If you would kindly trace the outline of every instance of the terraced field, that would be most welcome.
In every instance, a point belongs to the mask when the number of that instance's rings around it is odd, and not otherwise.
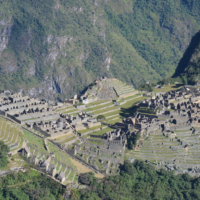
[[[69,135],[57,138],[52,141],[63,145],[64,145],[68,142],[69,142],[75,139],[76,137],[75,138],[74,134],[69,134]]]
[[[71,182],[73,182],[77,180],[77,177],[75,180],[75,178],[78,173],[77,174],[77,169],[75,165],[73,165],[68,155],[60,150],[59,148],[54,145],[50,142],[48,141],[47,143],[49,150],[55,154],[55,159],[53,159],[51,160],[51,164],[55,164],[56,166],[57,173],[64,172],[66,179],[67,179],[64,184],[70,181]]]
[[[0,118],[0,140],[4,142],[5,144],[9,146],[11,152],[12,151],[13,151],[21,148],[23,144],[24,140],[24,136],[20,127],[15,124],[12,123],[2,118]]]
[[[166,85],[162,88],[153,88],[153,93],[157,93],[161,92],[165,91],[163,92],[168,92],[172,90],[177,90],[183,87],[183,85],[181,84],[169,84],[171,85]]]
[[[24,130],[24,134],[27,141],[27,144],[30,145],[35,148],[38,152],[48,154],[48,152],[46,148],[45,147],[44,141],[43,139],[32,134],[27,131]]]
[[[176,134],[175,138],[171,139],[162,135],[154,135],[148,136],[148,138],[142,141],[144,143],[140,147],[139,151],[129,151],[126,156],[128,157],[132,157],[136,159],[148,160],[152,162],[158,163],[162,161],[172,162],[175,160],[176,164],[178,164],[184,169],[186,169],[190,167],[198,167],[200,164],[200,139],[199,134],[192,134],[192,130],[182,130],[184,131],[179,131],[173,132]],[[182,145],[183,143],[188,145]]]
[[[127,85],[120,81],[116,79],[109,80],[112,82],[112,83],[116,92],[119,97],[123,96],[127,96],[130,95],[135,92],[135,89],[129,85]]]

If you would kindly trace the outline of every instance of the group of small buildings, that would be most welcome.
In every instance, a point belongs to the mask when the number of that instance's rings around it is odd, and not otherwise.
[[[98,120],[90,115],[89,115],[84,112],[82,112],[74,116],[72,115],[68,115],[60,114],[60,116],[58,120],[41,122],[36,122],[33,124],[33,128],[43,134],[46,135],[51,138],[60,136],[68,134],[75,132],[79,130],[86,129],[90,127],[101,125],[101,123],[97,121]]]
[[[76,144],[74,147],[74,154],[77,158],[82,160],[96,169],[102,173],[107,174],[115,174],[119,172],[119,166],[123,163],[125,150],[126,149],[127,139],[127,133],[120,129],[115,129],[106,133],[102,136],[95,136],[89,138],[91,139],[84,139],[82,144]]]
[[[200,100],[200,93],[199,89],[194,88],[190,86],[191,87],[186,86],[179,91],[172,91],[162,94],[159,96],[155,96],[148,100],[143,101],[139,103],[139,106],[146,107],[146,114],[141,113],[137,113],[132,121],[135,126],[137,125],[142,130],[146,130],[145,132],[148,134],[152,134],[158,130],[167,131],[171,131],[180,129],[184,129],[184,127],[193,126],[195,127],[200,126],[199,122],[200,112],[200,105],[198,101]],[[148,114],[148,110],[149,108],[153,109],[156,114],[154,115]]]
[[[141,137],[134,149],[139,150],[143,140],[150,135],[162,135],[168,137],[170,141],[177,141],[178,145],[170,145],[169,148],[173,151],[177,151],[177,155],[181,154],[181,148],[187,153],[190,148],[192,149],[198,146],[198,141],[200,137],[200,91],[198,88],[190,86],[186,86],[178,91],[172,91],[152,96],[149,100],[142,101],[137,105],[147,109],[143,112],[138,112],[134,118],[130,118],[129,120],[132,125],[140,130],[141,134]],[[192,169],[200,168],[200,161],[198,165],[196,160],[195,164],[190,165]],[[154,114],[148,112],[148,110],[153,110]],[[184,163],[181,167],[187,167]],[[179,170],[180,172],[185,170]]]
[[[64,163],[55,159],[55,155],[54,153],[50,153],[48,156],[46,153],[42,153],[37,150],[37,148],[30,145],[29,145],[24,148],[21,149],[20,153],[28,163],[33,164],[37,170],[47,174],[56,179],[62,183],[64,183],[67,179],[70,173],[75,170],[70,166],[65,163]]]
[[[9,92],[2,92],[4,93],[0,93],[0,114],[4,116],[9,117],[15,121],[20,124],[24,124],[27,122],[35,121],[45,119],[52,118],[54,111],[49,107],[47,102],[44,100],[41,101],[36,99],[31,98],[27,96],[23,96],[20,94],[14,94]]]
[[[172,91],[153,94],[150,99],[142,101],[137,105],[145,110],[145,114],[138,112],[135,116],[124,119],[123,123],[126,127],[125,131],[119,128],[106,133],[101,137],[91,137],[88,139],[84,138],[77,134],[77,131],[101,125],[96,118],[90,115],[85,112],[81,112],[76,115],[61,114],[55,111],[54,107],[48,105],[46,101],[41,101],[17,94],[6,92],[0,94],[0,114],[11,118],[21,124],[26,123],[32,128],[44,135],[52,139],[65,135],[74,134],[80,140],[80,144],[75,143],[73,150],[73,156],[91,166],[97,170],[105,174],[114,174],[119,172],[119,167],[123,161],[128,139],[130,135],[141,133],[141,138],[144,139],[150,135],[161,134],[169,137],[173,139],[176,135],[175,131],[191,130],[194,135],[196,132],[196,127],[200,127],[200,89],[190,86],[186,86],[178,91]],[[29,161],[53,177],[57,178],[59,181],[64,182],[67,176],[66,172],[73,169],[60,162],[60,169],[56,169],[56,161],[53,153],[48,155],[37,153],[26,145],[22,150],[22,155],[30,160]],[[83,95],[79,97],[77,95],[71,100],[73,104],[81,99],[82,103],[86,104],[94,100],[106,97],[113,98],[111,90],[115,91],[115,89],[103,83],[110,80],[103,78],[96,82],[95,86],[89,87],[87,92]],[[181,148],[187,148],[189,143],[180,139]],[[135,149],[138,149],[142,143],[139,141]],[[148,110],[152,110],[154,114],[150,113],[148,115]],[[61,170],[61,168],[66,167],[66,170]],[[173,150],[177,150],[173,147],[169,147]],[[130,131],[132,127],[134,131]],[[100,92],[98,88],[102,90]]]

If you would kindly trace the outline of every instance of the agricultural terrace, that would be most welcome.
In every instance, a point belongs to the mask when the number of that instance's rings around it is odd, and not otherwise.
[[[24,140],[24,136],[22,131],[20,127],[17,125],[5,120],[6,119],[0,118],[0,140],[4,142],[10,149],[10,151],[13,151],[21,148],[23,144]]]
[[[152,135],[148,136],[145,140],[139,141],[142,142],[138,151],[129,151],[127,150],[126,158],[132,157],[135,159],[149,160],[150,162],[157,163],[164,160],[167,162],[171,162],[175,160],[177,160],[181,166],[182,167],[186,169],[192,166],[199,166],[200,162],[199,157],[200,151],[199,144],[200,142],[199,135],[192,134],[191,130],[181,130],[173,132],[176,134],[175,139],[171,139],[170,137],[166,137],[161,134],[162,133],[157,133],[157,135]],[[189,143],[189,148],[179,148],[181,143],[177,140],[183,141],[187,141],[188,145]],[[200,131],[200,129],[196,128],[197,131]],[[173,150],[173,148],[177,149],[178,150]]]
[[[168,92],[172,90],[178,90],[182,88],[183,86],[183,84],[169,84],[171,85],[166,85],[162,87],[164,88],[153,88],[153,93]]]
[[[27,144],[30,145],[36,149],[41,153],[45,153],[47,154],[48,152],[46,148],[45,147],[44,140],[41,138],[32,134],[27,131],[24,130],[24,134],[27,141]]]

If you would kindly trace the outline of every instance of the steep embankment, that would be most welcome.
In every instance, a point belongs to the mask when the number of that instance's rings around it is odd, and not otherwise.
[[[153,1],[141,0],[67,0],[43,0],[39,1],[25,0],[22,4],[20,0],[0,0],[1,5],[0,10],[0,89],[9,89],[17,91],[22,90],[32,96],[41,96],[51,98],[61,98],[68,97],[82,90],[98,76],[105,75],[109,77],[114,77],[133,85],[137,86],[145,81],[157,81],[163,77],[172,75],[174,70],[193,35],[200,27],[198,23],[199,17],[200,4],[198,0],[187,1],[183,0],[178,1],[170,0],[163,1],[157,0]]]
[[[194,84],[199,81],[200,75],[200,30],[192,39],[190,44],[188,48],[181,59],[173,77],[180,77],[185,80],[190,84]]]

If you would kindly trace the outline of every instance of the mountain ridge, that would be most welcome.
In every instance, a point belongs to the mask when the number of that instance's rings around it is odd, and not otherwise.
[[[81,91],[98,77],[103,76],[118,78],[122,81],[137,87],[146,81],[155,82],[165,77],[172,75],[192,37],[200,28],[198,24],[200,5],[197,0],[189,1],[182,0],[177,2],[170,0],[163,2],[157,1],[151,2],[144,0],[126,0],[122,1],[100,0],[79,1],[50,0],[34,1],[28,0],[22,4],[17,0],[6,1],[1,1],[0,16],[0,27],[1,31],[0,50],[0,75],[1,83],[0,90],[9,89],[15,91],[20,91],[33,97],[44,97],[48,99],[62,99],[73,96]]]

